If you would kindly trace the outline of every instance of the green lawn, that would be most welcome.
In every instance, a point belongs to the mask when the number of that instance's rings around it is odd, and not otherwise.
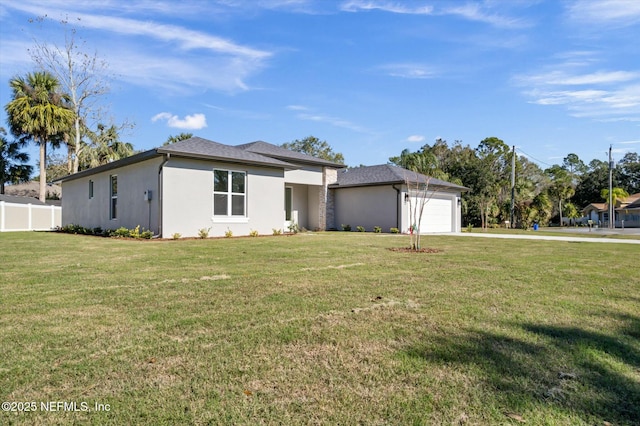
[[[0,424],[368,424],[498,424],[567,425],[637,424],[640,414],[640,245],[485,239],[444,236],[425,237],[422,242],[439,253],[404,253],[387,250],[409,244],[406,236],[335,232],[292,236],[172,241],[133,241],[48,233],[0,233],[0,393],[3,401],[38,403],[36,412],[0,412]],[[40,402],[76,402],[80,411],[44,412]],[[109,405],[109,411],[94,411],[95,403]]]

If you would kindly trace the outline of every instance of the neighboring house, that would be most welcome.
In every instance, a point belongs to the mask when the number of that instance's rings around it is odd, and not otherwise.
[[[6,185],[5,188],[5,194],[9,195],[38,198],[39,196],[39,181],[30,181],[22,183]],[[61,186],[59,185],[48,183],[46,189],[47,204],[52,204],[51,201],[59,201],[61,197]]]
[[[363,195],[353,199],[353,203],[373,201],[367,197],[369,186],[395,186],[402,192],[402,185],[395,182],[374,181],[342,188],[339,169],[345,166],[286,149],[261,141],[235,146],[226,145],[200,138],[194,137],[173,144],[157,148],[108,164],[74,174],[60,179],[63,189],[62,225],[77,224],[85,227],[109,229],[143,227],[164,238],[169,238],[178,233],[185,237],[197,236],[200,229],[209,229],[209,236],[221,236],[230,230],[235,236],[248,235],[253,229],[261,234],[271,234],[274,229],[286,231],[291,224],[312,230],[332,229],[340,222],[334,217],[354,210],[344,200],[344,190]],[[395,210],[399,203],[393,198],[382,197],[378,200],[386,205],[363,211],[362,221],[354,221],[352,225],[402,227],[405,222],[399,222]],[[457,199],[451,195],[458,214],[448,232],[459,230],[459,212]],[[389,210],[387,203],[392,203],[390,217],[378,222],[378,209]],[[453,190],[454,186],[444,183],[442,192]],[[334,198],[341,201],[334,206]]]
[[[53,229],[61,225],[61,209],[59,200],[46,201],[48,203],[42,203],[39,199],[30,197],[7,195],[0,195],[0,232],[16,231],[49,230]]]
[[[593,225],[601,225],[606,222],[608,222],[608,203],[591,203],[582,210],[583,218],[583,222],[591,220]]]
[[[381,227],[386,233],[391,228],[397,228],[402,232],[407,232],[411,228],[409,207],[419,204],[419,195],[408,187],[415,189],[417,185],[428,185],[421,223],[421,233],[448,233],[461,231],[461,193],[467,191],[468,188],[409,171],[397,166],[387,164],[372,166],[363,166],[339,171],[336,183],[328,186],[334,193],[335,222],[337,227],[343,224],[353,227],[360,226],[371,232],[375,226]]]
[[[640,227],[640,193],[631,195],[625,199],[626,203],[621,203],[621,205],[615,209],[617,217],[616,226],[625,227]]]
[[[622,227],[624,222],[624,227],[640,227],[640,192],[616,201],[614,208],[615,214],[615,227]],[[583,222],[591,220],[594,225],[608,226],[609,222],[609,203],[591,203],[582,210],[583,216]]]

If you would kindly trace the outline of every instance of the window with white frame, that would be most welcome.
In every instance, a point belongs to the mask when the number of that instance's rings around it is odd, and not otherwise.
[[[246,216],[246,173],[241,171],[222,170],[214,169],[214,189],[213,206],[214,216],[229,216],[242,217]]]
[[[117,200],[118,196],[117,179],[117,175],[111,175],[110,178],[110,219],[117,219]]]

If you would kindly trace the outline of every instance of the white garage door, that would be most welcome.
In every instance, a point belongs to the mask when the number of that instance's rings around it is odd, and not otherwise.
[[[421,233],[429,233],[452,232],[453,228],[452,224],[453,200],[447,199],[431,198],[424,207],[421,224]],[[418,200],[414,198],[412,201],[412,205],[418,205]]]

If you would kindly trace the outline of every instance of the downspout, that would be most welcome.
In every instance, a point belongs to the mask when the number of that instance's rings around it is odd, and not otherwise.
[[[400,216],[401,204],[402,200],[401,199],[401,191],[400,189],[395,187],[395,184],[393,184],[392,187],[397,193],[397,200],[396,205],[397,203],[396,214],[396,228],[400,230]]]
[[[158,174],[158,193],[157,197],[158,203],[158,237],[163,238],[162,227],[162,200],[163,196],[162,195],[163,191],[162,184],[163,166],[169,161],[170,157],[170,153],[166,153],[164,157],[163,162],[159,165]]]

